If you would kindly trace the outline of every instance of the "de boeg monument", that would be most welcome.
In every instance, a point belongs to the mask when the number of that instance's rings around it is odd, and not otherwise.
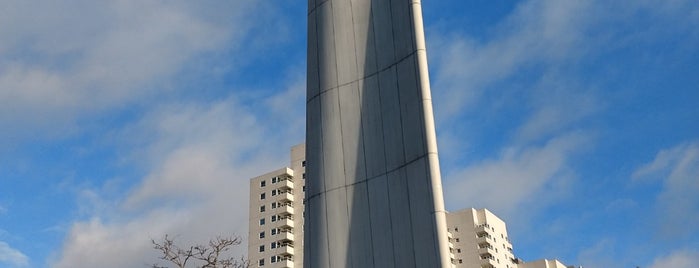
[[[420,0],[309,0],[308,19],[306,175],[306,194],[304,238],[304,268],[372,267],[451,267],[444,203],[439,166]]]

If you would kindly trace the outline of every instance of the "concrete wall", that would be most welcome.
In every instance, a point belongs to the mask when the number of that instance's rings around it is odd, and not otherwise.
[[[304,268],[340,267],[450,267],[445,216],[429,85],[420,0],[309,0],[308,25],[307,130],[307,177]]]

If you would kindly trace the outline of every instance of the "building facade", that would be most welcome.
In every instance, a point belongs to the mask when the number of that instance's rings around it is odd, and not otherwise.
[[[277,267],[282,268],[303,267],[303,244],[305,173],[305,146],[301,144],[293,147],[291,151],[291,158],[290,167],[285,167],[250,179],[248,251],[248,259],[253,267]]]
[[[248,257],[252,267],[303,267],[304,259],[304,224],[306,192],[306,175],[305,144],[292,146],[290,165],[250,179],[249,233],[248,238]],[[571,268],[556,260],[539,260],[531,262],[525,262],[515,257],[512,244],[509,239],[505,222],[487,209],[477,209],[470,208],[446,213],[445,228],[447,232],[450,263],[446,266],[460,268]]]
[[[454,259],[455,267],[506,268],[517,268],[517,260],[514,256],[512,245],[508,237],[505,222],[486,209],[476,209],[470,208],[448,213],[447,215],[448,229],[452,236]]]

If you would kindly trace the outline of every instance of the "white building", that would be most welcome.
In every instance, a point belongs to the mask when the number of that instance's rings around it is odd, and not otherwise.
[[[303,267],[303,260],[305,180],[305,144],[292,146],[290,167],[285,167],[251,179],[250,185],[249,232],[248,239],[248,257],[252,267]],[[476,209],[471,208],[447,213],[447,227],[449,234],[450,257],[455,268],[571,268],[556,260],[539,260],[531,262],[524,262],[514,256],[513,247],[508,237],[506,225],[504,221],[486,209]]]
[[[248,252],[248,258],[251,263],[251,267],[303,267],[303,224],[305,179],[305,146],[301,144],[293,147],[291,151],[291,160],[290,167],[285,167],[251,179],[250,186]]]
[[[465,209],[447,214],[447,221],[448,229],[452,235],[453,250],[455,267],[476,267],[489,268],[494,267],[501,268],[513,268],[517,267],[517,261],[513,253],[512,245],[508,238],[505,222],[486,209],[471,209]]]

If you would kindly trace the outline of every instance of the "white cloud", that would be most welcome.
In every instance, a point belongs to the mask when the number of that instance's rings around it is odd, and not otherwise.
[[[7,8],[24,15],[17,15],[18,21],[26,20],[30,31],[18,31],[0,26],[0,37],[10,37],[0,47],[0,51],[22,55],[18,50],[27,49],[32,57],[22,58],[5,66],[11,73],[0,72],[0,124],[27,121],[34,125],[23,127],[33,131],[55,124],[61,126],[84,117],[99,118],[99,113],[128,108],[137,108],[138,119],[104,127],[102,146],[116,147],[116,163],[103,163],[136,170],[137,177],[98,178],[87,182],[69,182],[66,188],[76,192],[79,219],[68,225],[65,240],[48,263],[51,267],[139,267],[158,261],[149,241],[170,234],[183,244],[204,243],[214,236],[235,234],[247,237],[248,183],[250,177],[287,163],[289,145],[301,142],[303,109],[298,109],[301,115],[288,112],[303,103],[303,76],[292,76],[285,89],[263,102],[236,85],[226,85],[227,95],[215,100],[175,98],[187,89],[175,84],[181,81],[179,75],[205,61],[208,69],[200,73],[186,73],[197,77],[232,67],[211,66],[207,53],[225,56],[226,63],[234,67],[247,56],[234,51],[242,42],[241,37],[262,20],[273,20],[273,12],[250,12],[266,4],[256,1],[237,1],[207,5],[187,2],[155,2],[123,1],[104,3],[88,2],[74,7],[55,6],[55,12],[48,8],[39,12],[48,13],[44,21],[32,22],[31,5],[18,5]],[[259,111],[289,116],[270,120]],[[233,255],[242,255],[247,249],[245,244],[234,248]],[[80,10],[84,17],[77,16],[70,10],[62,13],[63,8]],[[54,42],[56,46],[44,45],[43,41]],[[65,30],[65,36],[51,33]],[[122,188],[134,184],[126,193]],[[265,38],[256,38],[259,45]],[[50,63],[39,65],[35,60]],[[3,109],[12,111],[11,117]],[[51,128],[51,136],[58,128]]]
[[[449,174],[449,178],[446,182],[445,193],[447,203],[458,208],[465,206],[485,207],[502,216],[511,216],[526,205],[544,206],[560,198],[561,194],[565,194],[567,186],[575,176],[568,163],[570,156],[586,144],[588,138],[581,134],[570,134],[549,141],[541,147],[535,146],[521,147],[515,146],[504,149],[496,159],[491,159],[476,163]]]
[[[9,267],[27,267],[29,263],[29,258],[25,254],[18,250],[11,247],[6,242],[0,241],[0,264],[9,265]]]
[[[669,149],[665,149],[658,152],[654,160],[638,168],[631,177],[637,182],[644,180],[659,180],[663,184],[656,201],[655,208],[657,214],[656,218],[661,222],[660,236],[668,238],[691,234],[696,234],[696,230],[689,228],[677,228],[677,226],[699,226],[699,189],[699,141],[686,142]]]
[[[543,77],[558,75],[559,85],[578,84],[591,78],[574,74],[555,74],[575,67],[586,60],[595,58],[618,49],[661,43],[669,32],[691,38],[699,37],[698,5],[696,1],[688,0],[662,1],[647,0],[637,1],[580,1],[530,0],[520,2],[511,13],[495,25],[483,36],[469,36],[464,34],[459,27],[453,27],[451,32],[428,32],[434,94],[436,102],[440,103],[436,108],[438,120],[446,120],[452,117],[457,117],[464,111],[483,112],[480,108],[492,100],[483,101],[489,94],[512,97],[511,92],[520,87],[519,81],[512,82],[507,79],[519,76],[527,76],[535,81]],[[542,123],[559,120],[546,111],[539,111]],[[575,102],[569,99],[564,105]]]
[[[667,267],[678,268],[691,268],[696,267],[699,262],[699,253],[695,250],[688,250],[678,250],[671,253],[667,255],[656,258],[650,266],[647,267],[652,268],[663,268]]]
[[[434,81],[434,85],[442,108],[438,111],[444,116],[449,116],[474,106],[492,84],[514,74],[524,66],[536,62],[556,63],[565,59],[576,58],[584,52],[581,42],[586,25],[594,19],[584,15],[590,12],[590,3],[582,1],[528,1],[518,6],[514,12],[498,26],[496,36],[486,41],[479,41],[466,36],[446,34],[442,36],[432,36],[433,66],[437,70]]]
[[[176,74],[185,69],[188,62],[197,56],[233,45],[252,26],[245,16],[255,1],[236,1],[232,4],[200,5],[185,1],[177,2],[114,1],[108,2],[79,1],[72,4],[46,2],[41,4],[24,2],[5,2],[0,5],[0,59],[0,127],[14,131],[2,134],[14,138],[22,137],[22,133],[41,133],[37,129],[49,129],[51,134],[69,131],[76,118],[85,117],[110,109],[147,100],[157,95],[172,91],[174,87],[170,84]]]
[[[585,90],[562,78],[555,75],[548,75],[543,77],[535,87],[531,91],[525,102],[532,110],[530,114],[516,131],[516,138],[519,143],[525,143],[542,139],[549,138],[558,134],[562,131],[568,131],[569,128],[579,127],[581,121],[592,116],[597,112],[601,110],[602,105],[592,92]]]
[[[157,261],[155,251],[151,249],[150,238],[160,239],[164,234],[175,235],[181,243],[202,243],[214,236],[236,234],[247,237],[248,192],[249,178],[286,163],[288,146],[295,141],[284,139],[272,139],[278,130],[287,128],[287,124],[261,124],[251,110],[232,97],[222,101],[207,104],[189,103],[166,105],[155,109],[142,120],[122,132],[124,143],[132,149],[129,161],[141,162],[149,171],[138,184],[120,200],[104,200],[99,196],[100,190],[89,189],[82,192],[82,197],[95,206],[91,209],[85,209],[92,218],[88,221],[79,221],[73,224],[58,258],[54,262],[55,267],[134,267]],[[246,245],[240,245],[233,251],[233,255],[242,255],[247,249]]]

